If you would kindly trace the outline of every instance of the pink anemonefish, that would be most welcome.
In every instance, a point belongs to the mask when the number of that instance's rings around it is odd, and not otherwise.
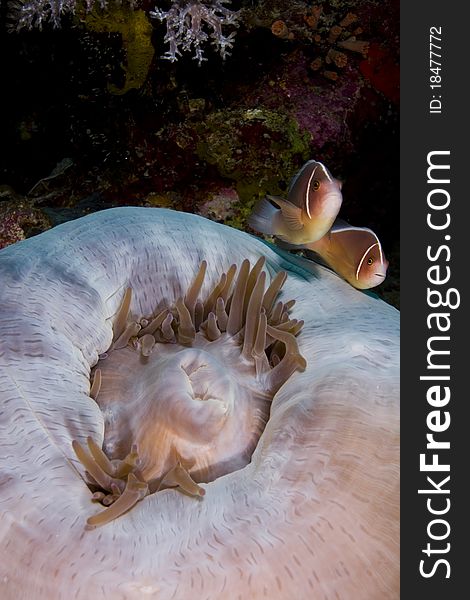
[[[311,159],[300,170],[292,180],[288,193],[287,199],[269,196],[259,201],[248,220],[250,227],[259,232],[273,235],[291,244],[302,245],[315,242],[324,236],[331,228],[342,204],[341,182],[334,178],[326,167],[320,162]]]
[[[346,280],[354,287],[360,289],[367,289],[377,286],[384,281],[389,264],[384,255],[381,244],[376,234],[371,229],[352,226],[338,218],[330,232],[318,241],[302,246],[317,253],[335,272]]]

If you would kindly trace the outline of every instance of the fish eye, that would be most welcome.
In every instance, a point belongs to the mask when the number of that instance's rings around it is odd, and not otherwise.
[[[312,183],[313,190],[316,191],[319,189],[321,184],[319,180],[315,179],[314,179]]]
[[[372,265],[374,261],[375,260],[371,257],[369,257],[368,261],[367,259],[367,264],[370,265]]]

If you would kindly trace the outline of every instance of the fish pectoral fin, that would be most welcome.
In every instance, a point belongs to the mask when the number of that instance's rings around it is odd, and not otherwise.
[[[290,202],[286,200],[278,198],[271,199],[280,207],[282,214],[283,219],[286,225],[290,230],[295,231],[301,230],[304,226],[302,218],[302,209],[294,205]]]
[[[248,219],[248,225],[256,231],[267,234],[273,234],[275,229],[273,222],[275,216],[279,213],[279,209],[276,207],[265,198],[263,198],[257,202],[251,214]]]

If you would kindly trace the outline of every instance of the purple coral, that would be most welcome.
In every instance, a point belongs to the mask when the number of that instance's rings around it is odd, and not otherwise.
[[[203,54],[202,46],[210,39],[224,60],[234,44],[235,31],[225,36],[222,30],[223,26],[230,25],[238,28],[239,11],[233,11],[224,6],[231,0],[208,0],[204,2],[200,0],[175,0],[168,11],[164,11],[156,7],[150,15],[162,21],[166,21],[167,30],[164,40],[169,44],[169,48],[163,57],[172,62],[176,61],[182,52],[194,52],[194,59],[200,63],[206,59]]]
[[[33,207],[32,204],[23,200],[15,199],[0,202],[0,249],[17,242],[25,239],[32,234],[40,232],[50,228],[50,224],[48,220],[41,211]]]

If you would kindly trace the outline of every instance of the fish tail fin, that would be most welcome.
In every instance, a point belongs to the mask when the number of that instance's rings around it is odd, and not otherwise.
[[[279,209],[275,207],[265,198],[258,201],[254,208],[252,213],[248,219],[249,226],[256,231],[267,234],[274,234],[274,225],[273,221],[275,216],[279,211]]]

